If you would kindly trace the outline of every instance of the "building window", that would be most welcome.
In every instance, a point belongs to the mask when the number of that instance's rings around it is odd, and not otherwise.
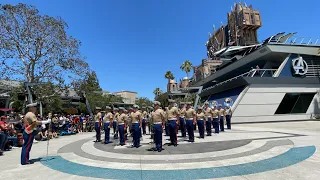
[[[306,113],[308,108],[309,108],[310,104],[312,101],[315,94],[316,93],[286,93],[280,104],[277,109],[275,113],[276,114],[282,114],[301,113]]]

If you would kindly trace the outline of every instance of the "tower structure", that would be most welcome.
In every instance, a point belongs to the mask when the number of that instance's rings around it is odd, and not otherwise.
[[[257,44],[258,42],[257,31],[262,25],[260,14],[261,13],[257,10],[253,9],[252,5],[248,6],[244,3],[235,3],[233,8],[232,11],[227,14],[228,18],[228,25],[229,29],[228,33],[229,37],[229,45],[242,46]]]
[[[209,59],[215,59],[214,53],[227,46],[244,46],[256,44],[258,43],[257,31],[262,25],[260,14],[258,10],[253,9],[252,5],[248,6],[244,3],[235,3],[231,10],[227,15],[228,20],[228,24],[222,25],[216,30],[216,26],[213,26],[213,34],[209,33],[209,39],[205,45],[207,46],[207,55]]]

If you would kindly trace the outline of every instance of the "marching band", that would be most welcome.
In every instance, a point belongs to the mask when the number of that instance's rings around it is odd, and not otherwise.
[[[101,134],[100,127],[103,127],[105,135],[104,143],[107,144],[112,143],[110,140],[110,129],[113,128],[114,136],[115,140],[119,134],[120,140],[118,144],[122,146],[126,144],[128,132],[131,134],[132,140],[132,147],[139,148],[140,146],[140,139],[142,136],[147,134],[147,126],[151,137],[151,138],[155,144],[154,150],[161,152],[163,150],[162,145],[162,134],[164,129],[167,136],[170,136],[170,141],[169,146],[178,146],[177,135],[180,129],[181,137],[185,137],[188,133],[188,142],[195,142],[194,133],[195,126],[197,126],[199,134],[199,138],[205,138],[205,136],[212,136],[212,127],[215,134],[219,134],[219,132],[224,132],[224,127],[226,122],[227,129],[231,129],[231,122],[232,112],[230,106],[223,108],[220,103],[217,107],[214,103],[213,108],[209,108],[209,102],[205,102],[203,107],[199,106],[195,109],[191,106],[192,102],[180,102],[180,109],[174,100],[169,99],[169,107],[165,107],[163,111],[160,102],[155,101],[153,107],[140,107],[136,105],[131,108],[126,109],[122,107],[118,108],[112,108],[108,106],[106,108],[106,115],[102,118],[101,108],[97,107],[95,116],[96,124],[96,142],[101,142]]]
[[[212,126],[215,134],[224,131],[224,125],[227,124],[227,129],[231,129],[231,122],[232,112],[230,106],[223,108],[219,103],[218,108],[214,105],[212,110],[207,102],[204,103],[204,107],[199,106],[195,109],[191,106],[192,102],[181,102],[179,108],[174,100],[168,100],[170,105],[163,110],[160,102],[155,101],[153,107],[142,107],[141,111],[139,106],[135,105],[127,110],[124,107],[114,108],[113,109],[107,105],[105,113],[100,107],[96,107],[95,117],[94,115],[95,124],[96,140],[93,142],[101,142],[101,127],[103,127],[105,136],[103,144],[110,144],[110,129],[113,128],[114,135],[114,139],[118,139],[119,134],[119,145],[124,146],[126,143],[128,133],[130,133],[132,138],[132,147],[139,148],[142,134],[146,135],[146,127],[148,127],[151,138],[155,146],[153,150],[160,152],[163,150],[162,134],[165,127],[166,135],[170,136],[170,141],[169,145],[177,146],[178,144],[177,138],[178,130],[181,130],[181,136],[185,138],[188,133],[188,142],[195,142],[194,133],[195,126],[198,126],[199,138],[205,138],[205,131],[207,136],[212,136]],[[28,104],[29,111],[24,118],[24,129],[23,136],[24,142],[21,153],[21,165],[31,164],[33,163],[29,160],[29,156],[35,135],[37,131],[36,129],[37,125],[43,125],[51,123],[52,115],[50,112],[48,116],[48,120],[44,121],[38,121],[36,116],[38,103]]]

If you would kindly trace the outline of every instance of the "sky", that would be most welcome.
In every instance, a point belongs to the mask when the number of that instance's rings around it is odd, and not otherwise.
[[[231,0],[114,0],[56,0],[52,1],[34,0],[0,0],[0,4],[16,4],[20,2],[36,6],[42,14],[46,14],[55,17],[59,16],[66,21],[69,27],[67,31],[69,35],[73,36],[82,42],[81,52],[85,57],[91,68],[97,73],[101,89],[113,92],[127,90],[137,92],[139,97],[154,98],[153,90],[158,87],[165,92],[167,80],[163,77],[166,71],[172,71],[177,80],[187,75],[179,68],[185,60],[190,60],[194,66],[201,65],[201,60],[206,57],[206,49],[205,44],[208,39],[208,32],[213,32],[213,23],[217,27],[223,23],[227,23],[227,13],[231,11],[231,6],[237,1]],[[292,0],[250,0],[244,1],[248,5],[252,4],[254,8],[260,11],[263,26],[258,31],[259,40],[263,40],[279,32],[298,32],[297,36],[314,37],[320,37],[319,9],[320,5],[320,0],[308,0],[304,1]]]

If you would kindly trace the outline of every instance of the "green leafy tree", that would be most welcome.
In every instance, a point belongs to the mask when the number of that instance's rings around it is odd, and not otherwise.
[[[10,102],[13,102],[12,107],[12,109],[13,107],[15,112],[21,113],[23,108],[24,102],[24,96],[25,98],[24,92],[24,88],[22,82],[21,85],[18,87],[13,89],[10,93]]]
[[[190,77],[188,75],[191,70],[193,66],[191,62],[189,60],[185,60],[184,62],[180,67],[180,69],[186,72],[187,77]]]
[[[155,98],[155,100],[160,102],[162,107],[165,108],[163,107],[168,107],[169,104],[168,99],[169,97],[167,92],[162,94],[161,94]]]
[[[136,101],[135,105],[136,104],[140,106],[140,109],[142,107],[146,107],[154,105],[153,104],[153,102],[149,99],[145,97],[139,97]]]
[[[78,109],[79,112],[81,113],[88,114],[88,112],[85,104],[84,103],[80,103]]]
[[[155,94],[155,98],[156,97],[163,93],[161,89],[160,88],[156,88],[153,92]]]
[[[47,114],[50,112],[53,113],[62,113],[63,111],[63,102],[59,96],[55,96],[48,98],[48,99],[45,104],[44,113]]]
[[[63,108],[63,102],[61,99],[60,95],[58,95],[52,96],[53,91],[54,92],[57,87],[51,83],[50,83],[42,85],[35,88],[30,89],[32,90],[33,98],[35,101],[42,102],[43,106],[43,113],[46,114],[49,112],[56,113],[61,113]],[[13,104],[12,106],[15,110],[15,112],[22,112],[25,96],[25,92],[23,84],[21,82],[21,86],[18,87],[12,90],[10,94],[10,101],[14,103]],[[48,94],[52,94],[50,95],[48,97]]]
[[[110,94],[105,94],[100,86],[98,78],[95,72],[91,71],[92,72],[87,72],[83,80],[81,81],[73,82],[73,85],[78,94],[82,94],[85,93],[90,105],[91,111],[94,112],[95,107],[99,107],[103,108],[113,102],[123,102],[121,97]]]
[[[168,79],[168,82],[173,79],[175,78],[172,72],[171,71],[167,71],[164,76],[165,76],[166,79]]]
[[[188,94],[186,97],[180,98],[176,98],[175,101],[179,104],[181,102],[190,102],[194,103],[196,99],[196,93],[190,93],[192,94]]]
[[[28,82],[52,82],[56,87],[53,92],[52,96],[59,94],[69,86],[71,81],[81,79],[83,74],[89,70],[89,66],[85,61],[79,50],[82,42],[67,34],[66,30],[68,27],[67,23],[59,17],[52,17],[39,12],[36,7],[20,3],[17,5],[0,5],[0,72],[3,78],[13,79]]]

